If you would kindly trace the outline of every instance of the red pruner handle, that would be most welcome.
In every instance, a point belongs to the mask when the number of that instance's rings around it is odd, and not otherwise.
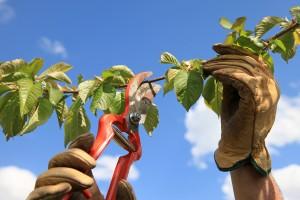
[[[103,115],[99,120],[97,137],[96,138],[90,150],[89,154],[96,160],[97,160],[111,140],[114,136],[114,132],[112,128],[112,124],[117,122],[122,123],[124,118],[122,116],[110,114],[106,114],[108,115]],[[91,192],[87,189],[86,189],[82,191],[83,195],[89,200],[92,196]],[[62,200],[70,200],[71,196],[72,196],[72,192],[70,192],[64,196]]]

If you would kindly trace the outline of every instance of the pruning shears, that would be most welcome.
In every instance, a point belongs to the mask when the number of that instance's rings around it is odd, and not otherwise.
[[[116,200],[116,196],[118,184],[122,179],[127,179],[130,168],[133,163],[141,158],[142,152],[142,148],[138,128],[139,124],[144,124],[146,117],[148,108],[152,105],[152,101],[157,92],[160,90],[160,86],[146,81],[144,80],[151,76],[152,72],[143,72],[134,76],[129,82],[125,91],[125,108],[123,113],[119,114],[105,114],[99,119],[97,136],[89,152],[92,157],[96,160],[99,158],[112,139],[116,141],[121,147],[128,151],[126,155],[119,157],[105,200]],[[90,198],[91,194],[88,190],[84,190],[83,193],[85,197]],[[64,200],[68,200],[71,195],[64,196]]]

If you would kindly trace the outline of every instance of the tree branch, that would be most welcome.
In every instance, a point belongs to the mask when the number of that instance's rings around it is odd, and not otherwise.
[[[162,76],[154,79],[149,80],[145,80],[140,84],[151,83],[156,82],[166,79],[164,78],[166,77]],[[65,94],[77,94],[80,92],[77,90],[71,90],[61,89],[61,92]],[[116,88],[126,88],[127,86],[127,84],[123,85],[121,85]]]
[[[294,20],[293,20],[291,25],[289,26],[285,29],[284,29],[273,36],[269,38],[263,42],[265,46],[264,50],[268,49],[270,47],[271,41],[275,40],[279,38],[292,31],[293,31],[299,27],[300,27],[300,24],[298,23]]]
[[[277,39],[290,32],[291,31],[293,31],[300,26],[300,24],[295,21],[293,21],[291,25],[285,29],[284,29],[268,39],[265,41],[269,43],[271,41]]]

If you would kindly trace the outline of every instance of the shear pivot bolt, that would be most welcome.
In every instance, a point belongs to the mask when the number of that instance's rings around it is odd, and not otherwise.
[[[141,115],[140,114],[135,112],[136,113],[130,113],[129,118],[131,123],[136,124],[138,124],[141,119]]]

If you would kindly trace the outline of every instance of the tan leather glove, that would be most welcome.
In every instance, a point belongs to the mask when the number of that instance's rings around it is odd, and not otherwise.
[[[89,189],[93,196],[88,200],[104,200],[103,196],[99,190],[90,170],[96,166],[96,162],[88,153],[91,146],[93,144],[94,138],[92,134],[87,133],[80,136],[70,143],[69,149],[53,157],[49,162],[48,166],[49,170],[40,175],[37,179],[34,191],[30,193],[26,200],[61,200],[65,195],[71,191],[73,192],[71,200],[85,200],[85,198],[80,191],[87,188]],[[117,200],[137,200],[131,186],[126,180],[122,180],[118,185],[117,196]]]
[[[71,200],[82,200],[87,199],[79,191],[89,188],[93,195],[92,200],[104,200],[104,199],[97,186],[93,178],[91,171],[96,165],[96,161],[87,153],[94,140],[94,138],[92,134],[87,133],[82,135],[77,138],[69,145],[69,149],[53,157],[49,162],[48,167],[48,171],[44,172],[37,178],[35,186],[35,190],[27,197],[27,200],[47,200],[45,199],[61,200],[63,196],[69,192],[73,193]]]
[[[257,171],[264,175],[268,175],[271,170],[271,159],[265,145],[265,139],[271,128],[274,122],[276,113],[276,109],[280,94],[277,84],[272,75],[265,64],[256,57],[243,50],[229,46],[221,45],[215,45],[214,48],[220,55],[204,64],[204,71],[210,74],[223,84],[223,97],[221,115],[221,127],[222,131],[221,138],[219,142],[218,148],[215,152],[215,160],[219,169],[223,171],[233,170],[250,161]]]

